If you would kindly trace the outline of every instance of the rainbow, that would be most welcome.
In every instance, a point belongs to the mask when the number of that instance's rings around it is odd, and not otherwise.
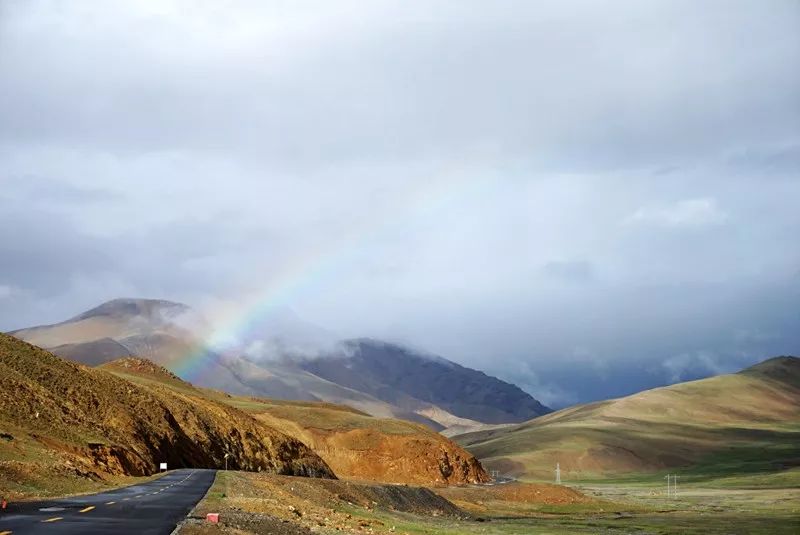
[[[204,372],[212,369],[218,354],[234,354],[241,349],[241,343],[249,332],[253,332],[262,321],[280,307],[287,307],[302,296],[311,294],[318,295],[329,285],[335,284],[339,274],[347,267],[354,264],[369,245],[389,236],[400,229],[399,218],[385,217],[383,221],[365,230],[355,230],[320,248],[307,251],[295,258],[269,279],[262,290],[251,294],[236,313],[219,324],[208,338],[173,362],[170,367],[179,376],[190,381],[201,380]],[[491,177],[485,177],[465,179],[468,174],[452,168],[433,177],[422,187],[411,190],[395,204],[407,212],[404,221],[426,221],[428,217],[438,216],[451,210],[454,205],[468,197],[484,195],[495,182]]]

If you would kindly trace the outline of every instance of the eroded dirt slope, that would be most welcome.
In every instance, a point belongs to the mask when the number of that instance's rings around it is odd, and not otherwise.
[[[69,477],[99,479],[112,475],[147,475],[156,471],[160,462],[167,462],[171,466],[220,467],[227,452],[230,468],[306,476],[335,477],[327,464],[301,441],[274,429],[230,405],[213,400],[173,376],[167,376],[174,384],[165,382],[135,383],[102,369],[95,369],[68,362],[44,350],[0,333],[0,488],[6,494],[25,494],[31,480],[52,474],[55,479]]]
[[[257,419],[296,437],[311,447],[342,477],[385,482],[428,485],[452,485],[487,482],[490,478],[476,458],[452,441],[423,425],[400,420],[376,418],[332,405],[294,405],[290,403],[271,403],[266,400],[253,401],[249,409]]]

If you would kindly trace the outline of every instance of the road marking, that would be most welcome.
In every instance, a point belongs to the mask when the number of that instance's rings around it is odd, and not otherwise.
[[[142,495],[138,495],[133,498],[136,498],[137,499],[142,497]]]
[[[49,523],[58,521],[63,519],[63,517],[55,517],[48,519],[40,521],[44,523]]]
[[[95,510],[95,506],[89,506],[79,511],[79,513],[84,513],[92,511],[94,508]]]
[[[108,501],[110,502],[106,502],[105,505],[112,505],[116,503],[115,501]]]

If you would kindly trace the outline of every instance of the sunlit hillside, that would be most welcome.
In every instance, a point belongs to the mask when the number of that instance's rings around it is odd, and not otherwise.
[[[711,473],[773,471],[800,465],[800,359],[793,357],[777,357],[740,372],[646,391],[624,398],[568,408],[516,426],[461,435],[454,438],[490,467],[522,478],[551,479],[558,462],[565,478],[582,479],[656,471],[669,468],[680,468]]]

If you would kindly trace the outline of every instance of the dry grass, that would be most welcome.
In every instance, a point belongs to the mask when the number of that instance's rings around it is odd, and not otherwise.
[[[433,490],[448,500],[436,501],[429,490],[411,487],[361,484],[242,473],[219,473],[217,480],[190,523],[182,528],[181,535],[264,533],[280,535],[362,533],[421,535],[554,535],[634,533],[638,534],[725,535],[794,535],[799,527],[797,490],[743,490],[722,492],[692,485],[683,490],[679,499],[667,498],[650,487],[606,485],[585,489],[597,496],[588,496],[572,489],[551,485],[512,484],[492,487],[470,487]],[[221,512],[221,525],[211,525],[200,520],[208,512]]]
[[[214,527],[193,521],[181,529],[181,534],[208,533],[236,533],[238,529],[248,533],[282,533],[281,526],[288,533],[304,533],[306,529],[324,533],[340,532],[351,533],[394,533],[392,525],[374,517],[375,512],[380,510],[398,513],[432,517],[465,518],[469,516],[447,500],[426,488],[391,485],[370,484],[333,480],[323,480],[237,472],[220,472],[214,484],[194,513],[199,520],[211,511],[221,513],[222,526]]]

